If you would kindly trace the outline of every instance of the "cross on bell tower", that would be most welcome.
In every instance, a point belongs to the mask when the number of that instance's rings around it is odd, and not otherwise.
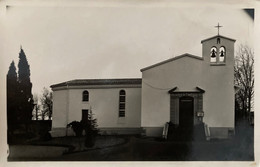
[[[214,27],[217,28],[218,28],[218,36],[219,34],[219,28],[223,27],[224,26],[220,26],[218,22],[218,25]]]

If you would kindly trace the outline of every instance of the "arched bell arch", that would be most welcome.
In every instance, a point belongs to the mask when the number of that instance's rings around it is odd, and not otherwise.
[[[226,48],[223,46],[222,45],[219,49],[219,62],[225,62],[226,52]]]
[[[212,63],[217,62],[217,47],[216,46],[212,46],[210,50],[210,62],[214,62]]]

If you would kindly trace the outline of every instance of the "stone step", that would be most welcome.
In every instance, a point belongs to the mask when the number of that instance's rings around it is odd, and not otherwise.
[[[204,125],[202,124],[198,124],[200,125],[195,125],[195,126],[191,128],[187,127],[173,126],[169,126],[168,136],[168,140],[184,141],[199,140],[199,141],[206,140],[205,130],[204,129]]]

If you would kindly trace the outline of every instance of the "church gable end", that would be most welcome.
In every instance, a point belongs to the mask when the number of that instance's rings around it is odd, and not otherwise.
[[[178,60],[179,59],[186,57],[195,59],[196,61],[196,59],[199,60],[203,60],[203,58],[198,56],[193,55],[186,53],[185,54],[178,56],[172,58],[158,63],[144,68],[140,70],[142,72],[153,68],[167,63]]]
[[[188,54],[184,54],[141,69],[142,75],[142,107],[141,112],[142,114],[141,125],[145,130],[147,135],[158,135],[158,129],[164,126],[166,122],[170,122],[177,126],[186,126],[185,123],[190,124],[192,126],[202,123],[209,128],[212,133],[212,138],[226,138],[229,136],[223,135],[218,135],[214,132],[221,126],[224,134],[227,134],[228,129],[234,129],[234,91],[233,87],[234,75],[234,46],[235,40],[230,38],[225,37],[218,34],[218,35],[212,37],[201,41],[202,45],[202,57],[200,57]],[[191,117],[186,119],[191,121],[185,122],[187,114]],[[180,112],[186,112],[186,109],[191,111],[184,114]],[[154,133],[153,131],[151,127],[154,127]]]

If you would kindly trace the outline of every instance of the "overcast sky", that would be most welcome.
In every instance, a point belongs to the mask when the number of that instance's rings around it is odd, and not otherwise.
[[[197,8],[197,7],[184,8],[155,6],[150,7],[139,5],[127,5],[119,7],[112,6],[81,6],[77,5],[73,6],[54,5],[50,6],[37,6],[15,5],[7,8],[0,25],[3,25],[4,39],[4,50],[1,59],[5,76],[13,59],[17,68],[20,45],[22,45],[30,65],[31,75],[31,81],[33,85],[33,93],[41,93],[43,87],[48,87],[53,84],[75,79],[126,78],[141,77],[140,69],[184,53],[188,53],[201,56],[202,52],[201,40],[217,35],[217,29],[213,27],[219,23],[223,26],[220,30],[220,35],[236,39],[236,47],[240,44],[246,44],[253,48],[253,20],[241,9],[218,7]]]

